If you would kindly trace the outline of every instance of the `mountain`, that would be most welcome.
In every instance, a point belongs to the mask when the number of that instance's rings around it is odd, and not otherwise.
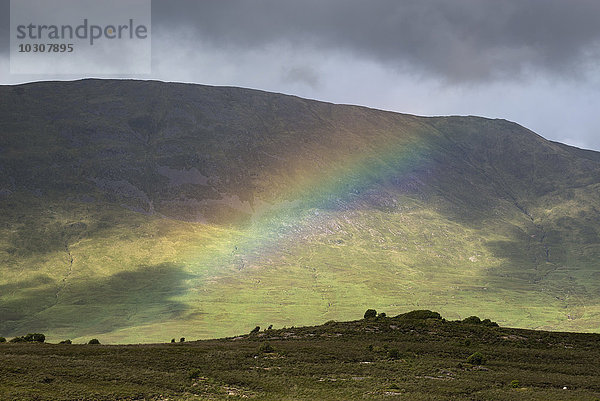
[[[353,106],[326,103],[248,89],[129,80],[86,80],[71,82],[41,82],[0,88],[0,334],[6,337],[35,331],[47,333],[49,339],[97,337],[106,342],[162,341],[172,337],[204,338],[233,335],[258,325],[301,325],[350,318],[368,307],[399,313],[414,309],[435,309],[452,320],[478,314],[515,327],[575,331],[599,331],[600,311],[600,153],[551,142],[513,122],[475,117],[420,117]]]

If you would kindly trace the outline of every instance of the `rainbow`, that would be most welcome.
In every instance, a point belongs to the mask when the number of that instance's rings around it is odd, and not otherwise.
[[[401,132],[393,132],[370,138],[364,149],[339,157],[331,163],[334,167],[326,171],[318,170],[302,174],[294,185],[268,202],[269,206],[258,211],[248,226],[236,230],[234,234],[225,239],[221,239],[219,244],[212,243],[203,254],[197,257],[194,264],[206,275],[223,270],[227,266],[242,269],[248,266],[259,265],[262,258],[269,258],[273,257],[292,244],[300,243],[313,234],[314,227],[322,226],[323,220],[335,213],[364,206],[372,194],[369,189],[385,184],[400,187],[415,180],[412,171],[427,169],[430,160],[427,155],[435,129],[421,120],[413,121],[412,130]],[[292,164],[301,165],[306,161],[296,157]]]

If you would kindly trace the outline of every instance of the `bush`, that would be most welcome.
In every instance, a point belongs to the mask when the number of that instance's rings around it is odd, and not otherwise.
[[[382,353],[387,352],[387,346],[381,347],[376,345],[371,348],[371,352],[372,351],[376,353]]]
[[[256,326],[250,333],[250,334],[254,334],[259,332],[260,330],[260,326]]]
[[[441,315],[438,312],[434,312],[430,310],[413,310],[413,311],[402,314],[397,316],[398,318],[413,319],[442,319]]]
[[[44,343],[45,341],[45,335],[40,333],[34,333],[32,334],[28,334],[26,337],[29,341],[34,342]]]
[[[179,341],[180,341],[180,343],[186,342],[185,341],[185,337],[181,337]]]
[[[94,338],[95,339],[91,339],[88,343],[88,344],[93,345],[99,345],[100,343],[100,341],[99,340]]]
[[[191,369],[188,373],[188,377],[193,380],[193,379],[197,379],[201,377],[201,373],[200,369]]]
[[[175,338],[172,338],[171,341],[171,343],[175,343],[176,342]]]
[[[387,353],[388,358],[393,359],[399,359],[400,357],[400,353],[398,349],[389,349]]]
[[[6,342],[6,338],[2,337],[0,337],[0,343],[5,343]]]
[[[476,316],[470,316],[462,320],[463,323],[470,324],[481,324],[482,322],[480,318]]]
[[[467,363],[469,363],[475,365],[481,365],[485,363],[486,361],[486,357],[485,359],[484,355],[479,352],[475,352],[467,358]]]
[[[72,344],[72,341],[69,339],[65,339],[67,340],[60,341],[59,344]]]
[[[365,313],[364,314],[364,318],[366,319],[375,318],[377,315],[377,313],[375,309],[367,309]]]
[[[486,319],[482,320],[479,317],[475,316],[470,316],[462,320],[462,323],[471,324],[475,324],[479,325],[480,324],[487,327],[499,327],[499,325],[495,322],[491,321],[490,319]]]
[[[499,327],[498,323],[494,322],[489,319],[484,319],[482,322],[483,325],[489,327]]]
[[[519,380],[512,380],[510,384],[511,387],[514,388],[520,388],[520,384]]]
[[[44,343],[45,341],[45,335],[40,333],[30,333],[28,334],[20,337],[16,337],[10,340],[10,342],[14,343],[25,342],[31,342],[29,343],[35,342]]]
[[[380,318],[385,318],[387,316],[385,312],[382,312],[378,314],[377,317]]]
[[[259,351],[262,353],[273,353],[274,351],[273,347],[268,343],[264,343],[259,347]]]

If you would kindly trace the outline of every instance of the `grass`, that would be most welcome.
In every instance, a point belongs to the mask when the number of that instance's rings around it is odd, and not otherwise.
[[[349,223],[337,214],[321,212],[320,221],[313,221],[307,236],[294,242],[284,239],[275,242],[276,248],[266,250],[253,242],[253,231],[142,217],[132,212],[110,211],[118,222],[69,244],[72,266],[64,249],[25,255],[3,277],[2,305],[7,316],[15,313],[15,322],[3,322],[1,334],[5,336],[24,331],[44,331],[52,341],[65,337],[77,339],[92,335],[111,343],[159,341],[169,336],[169,328],[174,327],[187,337],[206,338],[233,335],[251,326],[272,323],[277,325],[310,324],[317,315],[321,321],[352,318],[354,311],[371,305],[397,313],[420,307],[434,308],[453,318],[463,318],[474,313],[474,304],[484,314],[498,317],[500,323],[520,326],[575,329],[563,311],[569,299],[567,290],[549,291],[543,283],[535,284],[526,276],[506,277],[505,272],[512,266],[489,250],[479,231],[449,220],[424,207],[397,214],[372,211],[368,213],[356,212]],[[72,215],[61,217],[63,226],[82,220]],[[336,234],[322,235],[328,224],[337,224]],[[585,320],[593,325],[578,328],[595,330],[594,320]],[[491,238],[497,241],[503,237],[495,232]],[[425,235],[423,226],[430,228]]]
[[[400,316],[344,322],[330,322],[321,326],[273,329],[231,338],[170,344],[112,345],[0,344],[0,399],[13,400],[131,400],[135,399],[174,400],[250,398],[260,400],[342,400],[346,399],[439,400],[453,399],[460,400],[597,400],[600,396],[600,370],[597,363],[600,335],[535,331],[500,327],[496,328],[437,319],[411,319]],[[486,358],[482,365],[469,364],[466,359],[477,351]],[[264,351],[268,342],[269,352]]]

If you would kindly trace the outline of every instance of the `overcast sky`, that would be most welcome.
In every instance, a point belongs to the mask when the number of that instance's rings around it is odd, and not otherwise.
[[[420,115],[478,115],[515,121],[550,139],[585,148],[600,150],[600,1],[595,0],[208,0],[155,0],[152,4],[152,74],[122,77],[247,87],[286,93],[319,100],[360,105]],[[40,80],[84,78],[83,76],[13,75],[9,74],[9,0],[0,0],[0,85]]]

